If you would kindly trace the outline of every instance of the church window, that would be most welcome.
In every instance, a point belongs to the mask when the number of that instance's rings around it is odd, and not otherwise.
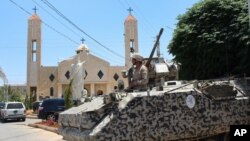
[[[84,79],[86,79],[86,78],[88,74],[88,73],[85,69],[85,75]]]
[[[97,75],[99,75],[97,76],[101,79],[104,75],[102,71],[100,70]]]
[[[50,81],[52,82],[55,78],[55,77],[52,73],[49,77]]]
[[[133,53],[134,51],[134,39],[130,39],[130,52]]]
[[[43,96],[39,96],[39,101],[43,100]]]
[[[130,50],[131,54],[132,53],[134,52],[134,48],[131,47]]]
[[[116,82],[119,78],[119,76],[116,72],[113,77]]]
[[[54,94],[53,95],[54,91],[53,87],[51,87],[50,90],[50,96],[53,96]]]
[[[134,48],[134,39],[130,39],[130,48]]]
[[[97,93],[97,95],[103,95],[103,91],[102,90],[98,90]]]
[[[70,72],[68,70],[65,74],[65,76],[68,80],[70,77]]]
[[[32,61],[35,62],[36,62],[36,56],[37,58],[36,54],[37,46],[37,42],[38,41],[34,40],[32,42]]]

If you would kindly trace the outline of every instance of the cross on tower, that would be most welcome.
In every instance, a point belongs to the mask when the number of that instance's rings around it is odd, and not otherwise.
[[[36,8],[36,6],[31,10],[34,10],[35,15],[37,13],[35,12],[39,9]]]
[[[82,43],[83,45],[85,40],[84,38],[83,38],[81,39]]]
[[[128,10],[130,15],[131,15],[131,13],[133,10],[130,6],[129,9],[126,10]]]

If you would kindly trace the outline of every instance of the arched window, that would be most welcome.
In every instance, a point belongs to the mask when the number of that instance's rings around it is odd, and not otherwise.
[[[103,91],[102,90],[98,90],[97,93],[97,95],[103,95]]]
[[[36,55],[37,51],[36,53],[37,47],[37,42],[38,41],[34,40],[32,42],[32,61],[35,62],[36,62],[37,57],[36,59],[37,55],[36,57],[37,53]]]
[[[51,87],[50,90],[50,96],[53,96],[54,94],[53,95],[54,91],[53,87]]]
[[[87,96],[90,96],[89,90],[88,89],[84,87],[84,90],[87,94]]]

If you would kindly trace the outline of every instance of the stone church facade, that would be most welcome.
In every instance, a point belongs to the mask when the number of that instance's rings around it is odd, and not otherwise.
[[[79,60],[80,62],[84,61],[85,76],[84,79],[84,87],[87,91],[88,96],[94,96],[98,94],[107,94],[113,91],[115,86],[117,86],[117,81],[122,79],[125,83],[125,88],[127,85],[127,80],[123,78],[121,72],[131,66],[130,61],[131,49],[138,53],[138,40],[137,21],[135,17],[130,12],[124,23],[125,37],[125,66],[111,66],[110,63],[98,57],[93,55],[89,52],[88,47],[84,44],[80,44],[76,51],[75,55],[58,63],[58,66],[44,66],[41,64],[42,42],[42,38],[41,19],[35,12],[28,20],[27,62],[27,94],[36,98],[33,100],[40,100],[48,97],[53,98],[57,98],[62,97],[65,89],[68,85],[71,79],[71,74],[72,64],[76,64]]]

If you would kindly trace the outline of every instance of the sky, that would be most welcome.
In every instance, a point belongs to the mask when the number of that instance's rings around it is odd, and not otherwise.
[[[160,40],[161,55],[167,60],[170,60],[174,57],[168,53],[167,47],[173,36],[173,32],[176,27],[178,15],[183,14],[196,3],[201,0],[1,0],[0,9],[0,65],[8,80],[8,84],[26,84],[27,56],[27,35],[28,19],[34,12],[35,5],[38,10],[36,12],[43,22],[42,27],[42,60],[41,64],[44,66],[57,66],[59,62],[70,57],[76,55],[75,51],[82,42],[81,39],[85,39],[84,43],[89,47],[90,53],[99,57],[109,62],[113,66],[124,66],[125,62],[124,58],[124,21],[129,14],[128,10],[130,6],[133,9],[132,14],[138,21],[139,53],[146,57],[148,57],[154,44],[155,38],[161,28],[165,28]],[[81,29],[79,30],[66,20],[60,16],[46,4],[47,1],[68,19]],[[0,87],[4,84],[0,78]],[[88,34],[92,39],[87,36]]]

